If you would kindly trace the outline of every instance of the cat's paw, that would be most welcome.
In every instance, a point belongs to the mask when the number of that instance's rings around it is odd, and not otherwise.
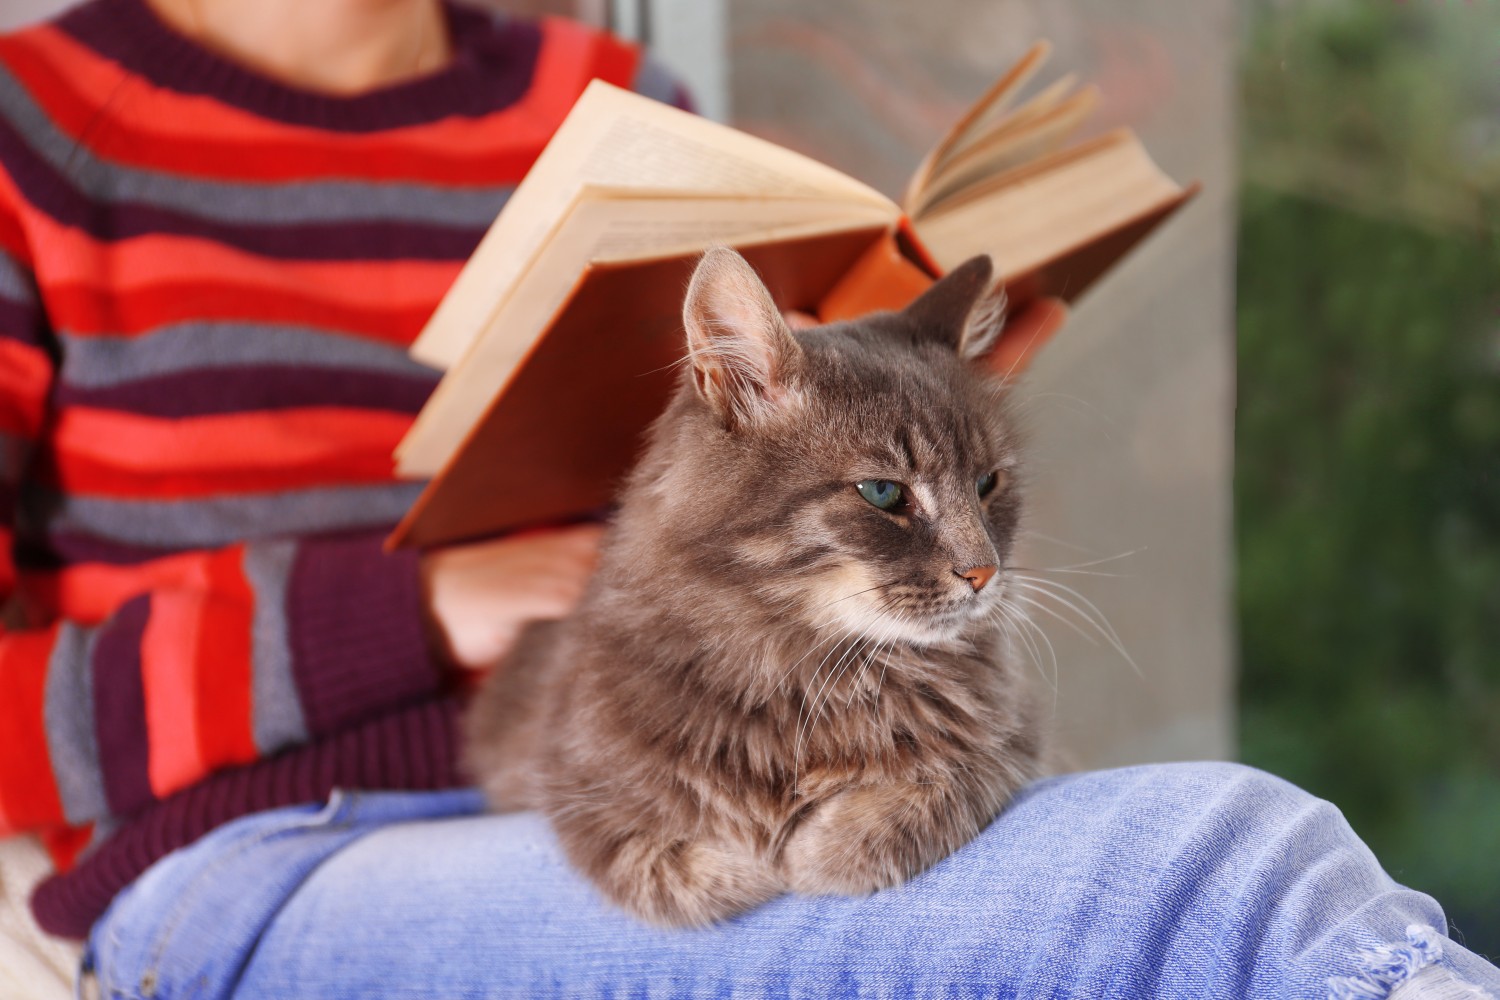
[[[843,791],[818,807],[790,836],[781,856],[784,875],[793,891],[809,895],[862,895],[900,884],[934,864],[968,839],[949,822],[932,814],[930,798],[919,787],[870,786]]]
[[[739,845],[705,841],[678,841],[662,844],[640,839],[622,846],[599,882],[609,896],[617,903],[647,922],[668,927],[701,926],[715,923],[776,897],[783,889],[778,879],[749,849]]]

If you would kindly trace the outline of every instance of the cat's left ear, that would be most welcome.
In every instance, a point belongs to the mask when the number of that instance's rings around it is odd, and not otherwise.
[[[922,336],[950,343],[964,361],[976,359],[988,352],[1002,331],[1006,316],[1006,297],[1003,287],[993,282],[993,268],[988,255],[979,255],[967,261],[947,274],[904,310]]]
[[[683,317],[695,385],[701,397],[731,426],[758,420],[791,400],[790,378],[803,354],[770,294],[752,267],[737,252],[725,246],[709,249],[696,266],[685,300]]]

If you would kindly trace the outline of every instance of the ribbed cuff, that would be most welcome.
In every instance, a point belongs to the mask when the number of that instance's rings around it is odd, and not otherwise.
[[[443,685],[443,672],[428,649],[416,552],[383,553],[379,535],[361,535],[301,541],[288,580],[286,610],[293,671],[309,734],[315,738],[400,705],[432,695]]]
[[[37,888],[31,900],[33,915],[46,932],[63,937],[84,938],[114,897],[159,858],[200,838],[218,826],[253,812],[326,799],[335,788],[431,790],[463,785],[457,764],[458,700],[445,697],[394,712],[328,738],[246,766],[222,772],[151,806],[127,821],[71,871],[51,877]]]

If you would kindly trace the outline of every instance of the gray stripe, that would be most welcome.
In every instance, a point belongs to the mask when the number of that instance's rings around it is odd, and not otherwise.
[[[38,523],[51,532],[80,533],[118,544],[176,549],[224,546],[246,540],[266,539],[300,534],[373,528],[394,523],[408,510],[424,486],[423,482],[321,488],[298,491],[171,501],[128,501],[69,495],[40,490],[27,491],[23,501]]]
[[[0,249],[0,296],[13,301],[29,304],[36,302],[35,289],[28,275],[17,261],[2,249]]]
[[[106,814],[108,810],[103,784],[95,728],[92,671],[93,649],[97,631],[63,622],[48,662],[45,692],[44,721],[51,763],[67,823],[77,825]]]
[[[96,158],[87,147],[60,132],[14,76],[0,66],[0,114],[11,121],[35,153],[95,200],[109,202],[138,202],[193,215],[249,224],[394,220],[472,227],[488,226],[514,189],[509,185],[450,188],[411,183],[379,183],[353,180],[237,183],[209,181],[126,166]],[[116,100],[127,103],[131,98],[127,89]]]
[[[678,96],[678,87],[676,79],[659,63],[649,57],[645,57],[639,63],[631,88],[634,92],[667,104],[674,104]]]
[[[439,372],[412,360],[400,347],[303,326],[230,322],[192,322],[164,326],[145,336],[81,336],[67,332],[60,333],[63,361],[59,375],[62,382],[82,387],[101,387],[189,370],[244,365],[280,365],[325,367],[379,372],[435,379]]]
[[[284,747],[307,741],[307,730],[292,671],[286,610],[286,587],[296,550],[294,541],[253,543],[246,547],[243,566],[254,595],[252,630],[252,718],[255,743],[261,756],[267,756]]]

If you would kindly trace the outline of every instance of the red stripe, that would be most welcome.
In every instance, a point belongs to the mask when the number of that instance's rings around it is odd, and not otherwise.
[[[51,363],[41,349],[6,338],[0,338],[0,430],[30,438],[38,435],[45,410],[46,398],[51,385],[53,372]]]
[[[611,36],[594,33],[595,50],[592,66],[592,75],[622,88],[631,89],[641,58],[641,50]]]
[[[0,210],[0,241],[0,249],[5,252],[25,266],[31,268],[30,248],[21,225],[20,214],[6,199],[14,199],[18,197],[14,185],[4,167],[0,164]]]
[[[210,562],[210,587],[215,597],[204,609],[202,637],[197,666],[198,694],[198,729],[201,757],[214,769],[255,760],[257,753],[253,735],[251,687],[252,683],[251,641],[253,594],[242,570],[243,545],[219,552]]]
[[[39,832],[43,845],[52,859],[55,868],[61,872],[72,870],[79,856],[93,840],[94,823],[87,823],[80,827],[52,827]]]
[[[457,117],[373,133],[334,134],[313,128],[271,122],[205,97],[175,93],[135,76],[122,86],[120,68],[50,26],[0,41],[0,57],[58,126],[99,155],[118,162],[192,175],[247,180],[279,180],[348,176],[351,157],[359,162],[358,176],[374,179],[413,179],[448,185],[505,183],[519,180],[562,118],[556,111],[559,96],[567,96],[563,114],[577,96],[531,91],[515,104],[478,119]],[[545,57],[553,30],[545,26],[541,57]],[[107,126],[99,126],[100,110],[108,108]]]
[[[60,225],[41,212],[31,209],[29,213],[38,265],[50,285],[93,287],[97,293],[126,294],[159,286],[165,282],[217,286],[238,291],[245,298],[267,294],[314,294],[320,299],[343,305],[371,304],[390,309],[432,304],[446,291],[462,262],[447,260],[348,260],[314,261],[268,257],[232,248],[211,239],[163,234],[144,235],[111,242],[99,242],[81,231]],[[234,274],[233,283],[225,283],[224,274]]]
[[[205,763],[200,754],[199,714],[197,710],[197,649],[208,637],[203,634],[202,607],[206,596],[192,590],[165,590],[152,593],[149,616],[139,644],[148,751],[148,773],[152,793],[160,799],[194,782],[205,773]]]
[[[38,470],[38,478],[70,493],[118,499],[174,499],[392,481],[391,453],[411,425],[411,415],[330,407],[216,415],[176,419],[147,417],[82,407],[61,410],[54,425],[47,465]]]
[[[45,692],[48,662],[58,631],[57,626],[43,631],[18,632],[0,636],[0,835],[63,822],[63,809],[54,779],[44,725]]]
[[[90,289],[74,287],[49,287],[47,298],[56,327],[78,334],[139,334],[163,325],[197,319],[299,324],[353,333],[400,346],[408,346],[428,318],[437,299],[423,306],[407,308],[372,308],[331,303],[305,295],[287,293],[263,294],[223,283],[165,283],[116,298],[103,298]]]
[[[24,579],[27,604],[39,613],[89,626],[104,621],[129,599],[144,593],[167,589],[200,587],[210,576],[208,565],[213,554],[204,552],[189,552],[134,565],[80,564],[55,571],[29,571]]]

